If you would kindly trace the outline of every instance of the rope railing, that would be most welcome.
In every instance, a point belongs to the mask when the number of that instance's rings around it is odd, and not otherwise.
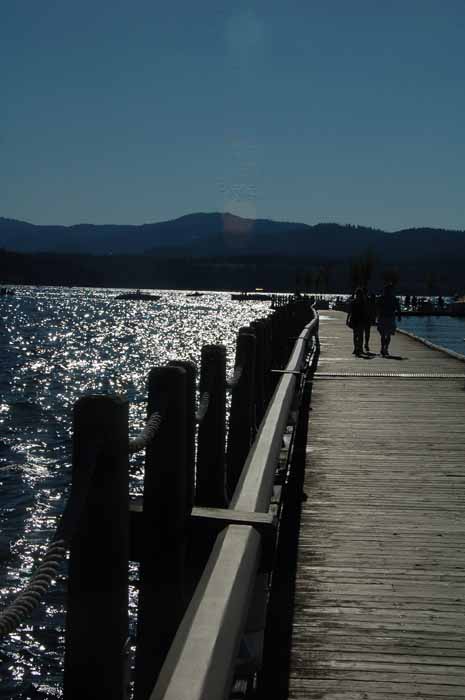
[[[198,408],[196,412],[195,417],[197,423],[201,423],[207,413],[210,401],[210,394],[208,391],[204,391],[200,397],[199,404]]]
[[[49,589],[52,582],[56,577],[60,565],[69,547],[70,540],[77,528],[79,520],[85,504],[88,491],[96,463],[96,456],[92,455],[88,462],[89,466],[78,491],[72,492],[68,501],[53,539],[47,549],[42,561],[34,572],[30,581],[7,607],[0,612],[0,636],[4,636],[12,632],[25,621],[39,604]],[[160,413],[153,413],[140,433],[135,439],[129,441],[129,453],[134,454],[147,446],[154,437],[160,426],[162,418]]]
[[[0,612],[0,637],[11,633],[26,620],[31,613],[39,604],[48,590],[69,547],[71,539],[78,529],[81,516],[85,506],[93,475],[96,467],[98,451],[93,450],[88,453],[86,461],[88,467],[81,475],[82,479],[78,487],[72,489],[55,533],[42,561],[34,572],[30,581],[16,596],[13,601]]]
[[[243,371],[243,367],[241,366],[236,366],[234,369],[232,376],[226,380],[226,385],[228,390],[230,391],[235,388],[235,387],[238,383],[240,380]]]
[[[161,413],[156,412],[151,415],[146,424],[137,437],[129,441],[129,445],[128,450],[130,454],[134,454],[144,449],[152,441],[160,426],[162,419]]]
[[[34,573],[30,582],[17,596],[13,602],[0,612],[0,636],[8,635],[12,632],[29,617],[32,611],[37,607],[49,588],[54,578],[56,578],[59,567],[67,551],[67,545],[64,539],[55,540],[49,545],[42,561]]]

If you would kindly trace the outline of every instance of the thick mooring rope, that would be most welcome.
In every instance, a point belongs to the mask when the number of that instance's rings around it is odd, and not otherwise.
[[[230,390],[234,389],[240,380],[243,371],[243,367],[241,366],[237,366],[236,368],[235,366],[233,373],[231,377],[227,379],[226,384],[227,388]]]
[[[143,429],[135,439],[129,441],[129,453],[132,454],[138,452],[147,446],[153,439],[160,426],[162,420],[161,413],[156,412],[151,415]]]
[[[49,589],[51,583],[56,576],[60,565],[68,548],[68,543],[77,527],[90,485],[96,462],[96,455],[89,455],[88,463],[89,467],[78,491],[72,491],[54,539],[48,547],[42,561],[33,574],[31,580],[26,586],[6,608],[0,612],[0,637],[12,632],[23,623],[40,602]],[[135,453],[147,446],[154,437],[160,426],[162,419],[160,413],[153,413],[140,433],[135,439],[130,441],[128,448],[129,453]]]
[[[73,487],[53,538],[47,549],[43,559],[33,574],[30,581],[16,596],[12,603],[0,612],[0,637],[10,633],[23,623],[30,614],[38,605],[48,590],[52,581],[56,576],[61,562],[64,558],[72,538],[77,531],[95,470],[97,462],[98,451],[94,448],[89,450],[84,461],[86,468],[82,471],[80,481],[77,487]]]
[[[49,588],[51,583],[56,576],[60,565],[67,551],[67,546],[65,540],[55,540],[49,545],[42,561],[34,573],[30,582],[17,596],[13,602],[0,612],[0,637],[9,634],[22,624],[31,613],[38,605]]]

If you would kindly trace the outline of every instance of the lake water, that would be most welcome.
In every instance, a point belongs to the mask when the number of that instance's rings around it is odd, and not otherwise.
[[[199,365],[201,348],[204,344],[221,343],[227,346],[228,370],[233,370],[235,338],[240,327],[269,313],[269,302],[232,302],[229,293],[205,293],[200,297],[188,298],[185,291],[163,291],[159,302],[127,302],[114,300],[119,290],[107,289],[18,288],[15,296],[0,298],[0,527],[2,535],[12,543],[12,558],[0,563],[1,609],[28,582],[31,571],[42,556],[55,528],[69,491],[71,448],[71,420],[73,403],[83,394],[116,393],[129,397],[131,438],[143,427],[146,409],[146,380],[150,368],[174,359],[189,359]],[[64,563],[57,581],[40,607],[18,631],[0,642],[0,698],[56,698],[61,696],[63,646],[64,594],[67,568]],[[131,459],[131,488],[134,493],[142,490],[142,460],[140,456]],[[135,605],[134,594],[131,598],[132,611]]]
[[[54,531],[69,491],[72,406],[81,395],[91,393],[117,393],[127,396],[130,402],[130,424],[133,437],[144,424],[146,395],[145,384],[149,369],[173,359],[191,359],[199,366],[201,346],[211,343],[224,343],[228,349],[228,368],[231,373],[234,362],[234,345],[238,328],[269,313],[269,302],[232,302],[229,293],[208,292],[197,298],[186,297],[186,291],[162,291],[160,302],[127,302],[114,300],[118,290],[96,289],[31,288],[18,288],[15,296],[0,299],[0,524],[2,534],[12,543],[12,558],[0,563],[1,608],[27,583],[36,562],[40,560]],[[18,631],[0,642],[0,699],[38,698],[48,700],[61,697],[62,675],[64,603],[66,568],[64,564],[55,584],[40,607]],[[459,352],[465,352],[465,318],[404,318],[402,327],[434,342]],[[131,490],[140,493],[142,481],[142,457],[131,459]],[[134,613],[136,600],[132,594],[130,605]]]
[[[404,317],[399,325],[399,327],[404,329],[445,348],[465,355],[465,317],[432,316],[422,317],[413,317]]]

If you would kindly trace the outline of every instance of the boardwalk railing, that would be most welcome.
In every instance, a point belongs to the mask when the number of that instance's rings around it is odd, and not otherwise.
[[[304,329],[297,339],[289,361],[283,370],[254,443],[248,456],[224,520],[230,522],[217,538],[205,569],[166,658],[150,700],[199,700],[209,698],[221,699],[229,696],[233,676],[238,669],[237,662],[238,650],[249,622],[253,632],[253,616],[262,618],[260,632],[264,629],[263,614],[266,607],[269,563],[263,560],[266,546],[273,537],[272,529],[274,524],[269,512],[275,477],[284,435],[297,390],[308,367],[308,342],[316,332],[318,322],[316,316]],[[259,643],[258,657],[261,651]]]
[[[317,349],[318,318],[314,310],[304,299],[277,308],[271,316],[239,330],[234,373],[227,378],[225,346],[204,346],[197,387],[197,368],[190,362],[176,361],[150,371],[148,386],[147,425],[136,439],[128,439],[128,402],[116,396],[90,396],[80,399],[74,407],[72,490],[54,540],[70,551],[65,643],[64,700],[123,699],[130,697],[129,651],[131,643],[128,609],[130,560],[139,562],[139,587],[134,682],[135,700],[227,698],[234,679],[250,685],[260,668],[269,581],[276,541],[278,504],[270,511],[278,468],[289,445],[286,434],[294,424],[307,374],[312,371]],[[129,454],[146,449],[143,499],[129,495]],[[21,600],[0,618],[0,634],[8,634],[31,610]],[[228,425],[226,393],[232,392]],[[48,572],[48,586],[57,568]],[[45,575],[39,567],[39,585]]]

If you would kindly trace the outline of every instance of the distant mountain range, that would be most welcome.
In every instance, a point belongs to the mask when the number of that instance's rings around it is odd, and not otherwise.
[[[103,225],[81,224],[70,226],[36,225],[13,219],[0,218],[0,248],[11,251],[36,253],[40,252],[92,254],[96,255],[145,254],[168,257],[256,257],[271,256],[310,257],[320,260],[338,261],[359,255],[370,249],[383,263],[396,264],[420,260],[424,261],[447,257],[456,261],[460,258],[465,259],[465,231],[425,228],[406,229],[391,233],[368,227],[323,223],[315,225],[259,219],[246,219],[227,213],[193,213],[173,220],[139,225]]]

